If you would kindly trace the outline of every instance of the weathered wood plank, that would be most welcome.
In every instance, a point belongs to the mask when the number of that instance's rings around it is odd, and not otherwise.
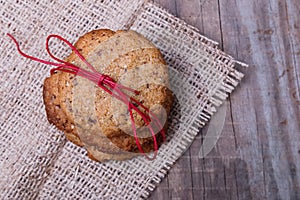
[[[285,2],[273,0],[268,2],[240,0],[238,1],[231,0],[229,1],[221,1],[221,17],[224,46],[224,50],[230,53],[234,56],[247,62],[251,66],[243,83],[243,90],[237,90],[231,98],[232,108],[232,118],[237,139],[237,143],[239,151],[239,156],[246,165],[249,178],[250,194],[253,199],[295,199],[299,198],[299,174],[295,173],[299,170],[299,153],[297,152],[299,147],[299,111],[296,104],[292,100],[290,92],[290,84],[297,85],[296,80],[291,80],[288,76],[295,76],[295,68],[289,72],[287,63],[293,60],[293,55],[290,51],[291,44],[288,40],[289,30],[287,26],[287,16]],[[238,188],[240,198],[248,198],[248,194],[240,194],[241,189]],[[241,120],[248,123],[239,123]],[[281,76],[285,72],[287,76]],[[293,189],[298,187],[298,191]],[[245,186],[246,182],[241,184]]]
[[[178,161],[161,187],[154,192],[152,199],[282,199],[300,199],[300,88],[299,84],[300,76],[300,5],[298,0],[272,0],[266,1],[252,0],[192,0],[188,1],[178,0],[155,0],[160,4],[179,17],[198,28],[202,34],[219,42],[221,47],[232,56],[250,64],[249,70],[241,69],[247,74],[242,84],[231,97],[227,109],[226,119],[224,128],[216,146],[204,159],[199,159],[198,155],[203,138],[207,133],[207,127],[203,129],[186,154]]]
[[[222,156],[217,145],[209,154],[205,156],[205,159],[199,159],[199,153],[204,137],[213,137],[207,134],[207,127],[202,130],[200,135],[193,144],[190,149],[191,154],[192,158],[192,180],[194,188],[194,199],[219,199],[225,198],[229,199],[234,197],[236,193],[235,181],[234,176],[231,176],[232,172],[231,168],[226,167],[225,161],[229,155]],[[219,6],[219,2],[216,0],[205,1],[203,0],[200,3],[200,8],[197,15],[201,24],[194,23],[190,20],[191,21],[187,21],[201,30],[199,31],[204,35],[209,35],[210,38],[220,43],[222,42],[222,38],[220,26]],[[224,135],[224,133],[222,133],[218,143],[224,144],[231,151],[235,149],[234,142],[234,138],[229,136],[233,132],[227,131],[228,134]],[[217,141],[219,138],[213,138]]]
[[[174,15],[177,16],[177,8],[176,1],[174,0],[154,0],[152,1],[158,4],[162,7],[166,9],[169,12]]]
[[[170,199],[170,191],[169,187],[168,178],[166,178],[168,177],[164,178],[157,188],[156,188],[154,192],[152,192],[149,199],[157,200],[158,199],[166,199],[166,200]]]

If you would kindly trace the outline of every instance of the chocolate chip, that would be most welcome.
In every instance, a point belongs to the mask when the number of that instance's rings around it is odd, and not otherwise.
[[[88,121],[89,122],[93,124],[96,124],[97,121],[95,119],[89,118]]]
[[[75,79],[74,78],[73,85],[73,86],[77,86],[78,85],[78,81]]]
[[[102,54],[102,50],[98,51],[96,54],[99,56],[103,55]]]

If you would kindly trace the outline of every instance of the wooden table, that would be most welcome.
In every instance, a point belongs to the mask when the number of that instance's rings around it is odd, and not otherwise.
[[[240,69],[246,74],[242,82],[230,97],[227,103],[225,124],[216,145],[210,153],[203,159],[198,156],[202,142],[206,135],[207,127],[201,130],[198,136],[189,149],[176,163],[167,176],[153,193],[150,199],[282,199],[300,199],[300,43],[300,0],[156,0],[156,2],[180,18],[199,29],[202,34],[220,43],[220,48],[234,57],[249,64],[249,69]]]

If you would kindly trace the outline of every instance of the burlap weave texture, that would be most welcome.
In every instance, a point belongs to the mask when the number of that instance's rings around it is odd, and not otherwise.
[[[231,57],[218,49],[216,43],[200,35],[197,30],[171,15],[156,5],[140,0],[129,1],[122,0],[108,1],[26,1],[8,2],[0,1],[0,49],[1,53],[0,80],[0,105],[1,109],[0,120],[0,154],[0,199],[137,199],[147,197],[165,175],[167,171],[191,143],[201,127],[205,125],[216,109],[239,82],[243,75],[235,69],[236,61]],[[85,150],[78,147],[66,141],[62,133],[48,123],[46,117],[42,100],[42,87],[43,81],[49,74],[49,66],[27,60],[18,55],[14,46],[5,34],[11,32],[21,43],[22,49],[32,55],[46,59],[48,58],[44,50],[44,42],[47,35],[54,33],[62,36],[73,42],[81,35],[96,28],[109,28],[113,30],[128,28],[135,30],[151,40],[162,52],[170,68],[172,90],[177,98],[171,115],[170,136],[167,143],[160,149],[157,160],[149,161],[142,157],[120,162],[114,161],[103,163],[97,163],[87,158]],[[52,42],[52,48],[55,54],[64,57],[69,53],[58,43]]]

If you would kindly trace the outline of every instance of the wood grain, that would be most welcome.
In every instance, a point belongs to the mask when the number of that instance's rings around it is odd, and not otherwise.
[[[240,68],[246,75],[241,84],[228,99],[225,125],[214,149],[202,160],[198,156],[201,145],[207,133],[207,127],[203,128],[189,149],[176,163],[167,176],[150,197],[152,199],[300,199],[300,16],[300,5],[298,0],[271,0],[267,1],[251,0],[154,0],[175,15],[199,29],[202,34],[220,43],[220,48],[234,57],[251,65],[248,69]]]

